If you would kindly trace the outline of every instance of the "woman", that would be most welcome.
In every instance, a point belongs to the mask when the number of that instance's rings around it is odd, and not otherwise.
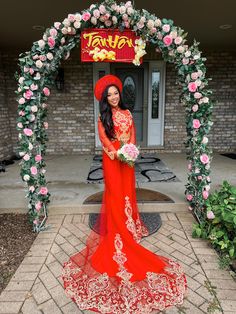
[[[148,231],[140,219],[136,200],[134,168],[119,160],[117,151],[122,143],[135,143],[135,129],[133,119],[130,111],[126,109],[121,99],[122,83],[116,76],[106,75],[97,81],[95,88],[95,97],[99,100],[100,112],[98,123],[99,136],[103,147],[103,167],[105,188],[99,221],[96,222],[99,230],[99,235],[92,231],[87,240],[85,249],[71,257],[69,262],[64,265],[63,279],[67,295],[73,299],[81,310],[89,309],[101,313],[141,313],[145,314],[161,310],[174,305],[182,304],[184,295],[186,291],[186,279],[181,268],[176,262],[157,255],[146,249],[139,244],[143,235],[148,236]]]

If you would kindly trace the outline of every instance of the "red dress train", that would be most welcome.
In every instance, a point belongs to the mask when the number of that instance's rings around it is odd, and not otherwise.
[[[146,314],[162,310],[170,306],[182,304],[186,289],[186,279],[182,269],[178,263],[164,257],[156,255],[139,244],[142,236],[147,235],[148,231],[140,219],[136,199],[134,169],[116,159],[114,153],[120,146],[120,141],[135,143],[135,129],[131,113],[127,110],[112,109],[116,140],[111,141],[107,138],[101,120],[98,121],[99,136],[103,145],[103,170],[105,187],[99,220],[97,222],[100,231],[99,235],[93,231],[89,235],[84,249],[73,256],[64,264],[63,277],[66,294],[71,297],[81,310],[89,309],[100,313],[131,314]]]

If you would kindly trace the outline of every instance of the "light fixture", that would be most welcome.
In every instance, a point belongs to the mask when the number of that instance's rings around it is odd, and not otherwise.
[[[223,30],[227,30],[232,28],[232,25],[230,24],[223,24],[218,27]]]
[[[44,26],[40,25],[34,25],[33,24],[32,29],[38,31],[42,31],[46,28]]]
[[[57,75],[55,79],[55,85],[57,90],[59,91],[63,91],[64,87],[64,70],[63,68],[59,68],[58,71]]]

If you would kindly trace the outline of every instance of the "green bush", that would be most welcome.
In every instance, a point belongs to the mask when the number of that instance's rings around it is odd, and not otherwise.
[[[194,224],[193,233],[193,237],[199,237],[209,239],[214,248],[220,253],[221,257],[225,256],[229,256],[230,260],[236,259],[236,187],[231,185],[226,181],[224,181],[220,190],[215,192],[211,194],[206,202],[205,212],[203,221],[199,224]]]

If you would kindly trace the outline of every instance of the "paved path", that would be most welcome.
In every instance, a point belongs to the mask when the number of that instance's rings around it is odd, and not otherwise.
[[[27,314],[68,314],[95,313],[90,311],[80,311],[74,303],[65,296],[61,278],[62,264],[69,259],[70,255],[81,249],[89,231],[87,214],[78,214],[76,215],[50,215],[48,222],[52,227],[48,230],[40,233],[37,237],[25,258],[6,288],[0,296],[0,313],[8,314],[12,313]],[[190,213],[161,213],[163,224],[159,232],[141,241],[143,245],[157,254],[167,256],[180,262],[186,272],[188,283],[188,294],[182,306],[169,309],[162,313],[171,314],[184,313],[188,314],[209,313],[220,313],[231,314],[236,313],[236,283],[228,271],[219,269],[217,256],[213,249],[204,241],[199,239],[192,239],[191,234],[193,218]]]

